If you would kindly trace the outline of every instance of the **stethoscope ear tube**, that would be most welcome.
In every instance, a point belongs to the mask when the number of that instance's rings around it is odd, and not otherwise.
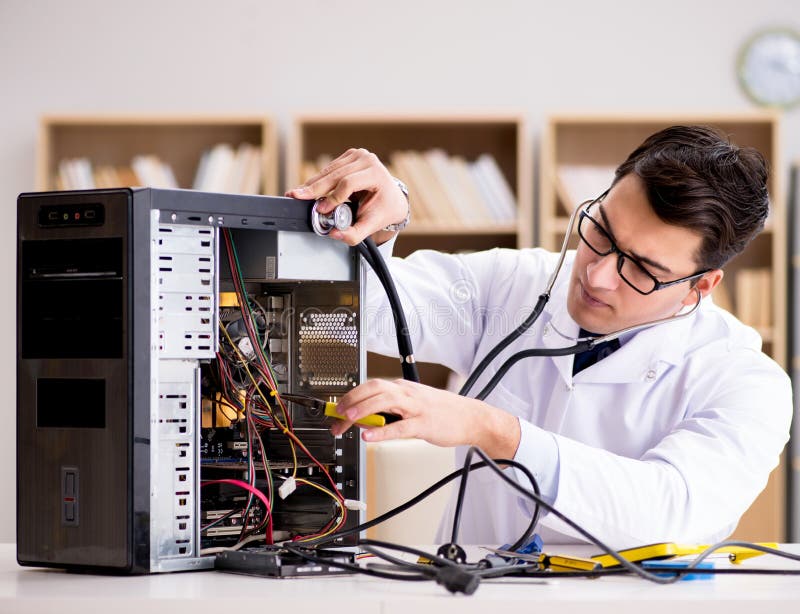
[[[477,380],[489,365],[502,351],[535,323],[549,300],[552,289],[561,270],[578,213],[582,207],[593,201],[584,201],[573,209],[555,268],[549,279],[545,290],[539,297],[532,311],[525,321],[496,345],[481,361],[475,368],[459,391],[459,395],[466,396],[474,385]],[[492,387],[496,386],[496,382]]]
[[[605,197],[607,191],[597,199],[582,202],[573,210],[555,268],[549,279],[545,290],[539,297],[531,313],[521,325],[501,341],[486,355],[472,372],[460,390],[459,395],[466,396],[480,376],[499,353],[509,345],[536,322],[548,301],[557,278],[561,271],[564,262],[569,240],[572,234],[579,211],[585,206]],[[702,297],[700,291],[695,288],[697,298],[695,304],[688,312],[632,326],[604,335],[585,340],[580,340],[574,345],[561,348],[545,348],[525,350],[511,356],[501,367],[475,398],[481,400],[485,399],[514,364],[524,358],[535,356],[559,356],[579,353],[589,350],[596,344],[615,339],[623,335],[666,322],[687,317],[699,307]]]
[[[495,374],[484,387],[475,397],[478,400],[484,400],[489,395],[512,366],[524,358],[540,356],[559,356],[582,353],[591,349],[596,343],[595,339],[588,339],[577,343],[573,345],[559,348],[537,348],[525,350],[518,352],[505,361]]]
[[[490,363],[509,345],[536,322],[549,299],[549,294],[545,293],[540,295],[534,308],[524,322],[502,340],[485,356],[477,367],[472,372],[459,391],[458,394],[462,396],[466,396],[474,385],[477,380]]]
[[[481,391],[474,397],[479,400],[484,400],[492,391],[513,365],[525,358],[539,356],[559,356],[582,353],[591,349],[597,344],[612,340],[626,334],[663,323],[688,317],[698,309],[702,298],[700,291],[695,288],[697,299],[694,305],[688,312],[632,326],[609,334],[588,339],[580,340],[575,345],[558,348],[537,348],[519,351],[507,359]]]

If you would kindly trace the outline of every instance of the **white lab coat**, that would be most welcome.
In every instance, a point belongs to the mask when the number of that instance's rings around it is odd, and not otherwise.
[[[514,366],[486,401],[519,417],[522,435],[515,459],[529,467],[542,482],[556,485],[554,506],[593,534],[616,548],[665,541],[708,543],[726,537],[762,489],[788,438],[792,406],[790,379],[777,364],[760,351],[761,340],[757,333],[705,298],[693,316],[640,331],[608,357],[572,377],[573,356],[528,358]],[[442,364],[465,375],[530,312],[556,264],[557,255],[540,249],[496,250],[456,256],[423,249],[405,259],[390,258],[390,268],[409,318],[416,360]],[[515,541],[530,521],[531,506],[486,469],[471,474],[461,525],[459,542],[496,545]],[[548,304],[537,323],[495,360],[471,391],[475,395],[509,356],[525,348],[570,346],[579,329],[566,310],[566,294],[574,253],[569,253]],[[397,356],[397,347],[388,304],[378,281],[370,274],[367,299],[367,349]],[[555,543],[584,539],[551,514],[542,519],[539,530],[546,542]],[[453,509],[446,512],[438,537],[448,542]],[[386,259],[391,253],[392,241],[380,247]],[[458,449],[455,457],[459,466],[466,450]]]

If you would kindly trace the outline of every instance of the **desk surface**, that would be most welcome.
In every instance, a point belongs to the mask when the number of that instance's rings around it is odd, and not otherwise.
[[[184,612],[191,614],[225,614],[252,606],[274,613],[286,608],[287,612],[313,612],[316,607],[323,614],[365,613],[398,614],[434,612],[443,614],[442,608],[457,608],[458,614],[487,613],[487,608],[493,605],[505,608],[529,608],[536,602],[570,611],[602,612],[648,614],[685,614],[717,612],[751,614],[754,606],[768,613],[800,612],[800,576],[744,576],[722,575],[706,581],[686,581],[667,586],[655,585],[636,578],[619,576],[596,579],[555,579],[543,582],[513,580],[483,581],[473,596],[452,596],[442,587],[432,582],[401,582],[358,576],[305,579],[267,579],[209,571],[133,576],[109,576],[74,574],[62,571],[19,567],[16,562],[14,544],[0,544],[0,612],[79,614],[94,612],[152,614]],[[800,569],[800,563],[763,556],[745,562],[746,567]],[[558,552],[587,556],[592,549],[576,546],[557,548]],[[792,545],[785,548],[800,553],[800,545]]]

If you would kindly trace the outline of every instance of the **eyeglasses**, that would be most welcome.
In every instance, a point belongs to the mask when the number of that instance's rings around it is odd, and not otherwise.
[[[707,269],[682,278],[666,282],[661,282],[655,277],[635,258],[619,249],[615,242],[604,228],[588,214],[590,208],[601,201],[606,196],[607,192],[594,200],[589,202],[581,212],[578,223],[578,234],[585,244],[595,253],[600,256],[605,256],[615,253],[617,257],[617,270],[622,280],[642,295],[647,295],[659,290],[701,277],[712,269]]]

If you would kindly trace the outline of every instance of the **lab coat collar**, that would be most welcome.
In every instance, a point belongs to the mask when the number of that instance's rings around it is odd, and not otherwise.
[[[696,313],[689,317],[665,323],[639,331],[626,341],[619,350],[573,377],[572,372],[574,355],[550,357],[566,385],[586,383],[618,383],[653,382],[669,366],[683,362]],[[541,342],[544,347],[555,348],[572,345],[579,332],[579,326],[569,315],[566,305],[566,298],[569,285],[567,276],[564,282],[556,286],[544,312]]]

